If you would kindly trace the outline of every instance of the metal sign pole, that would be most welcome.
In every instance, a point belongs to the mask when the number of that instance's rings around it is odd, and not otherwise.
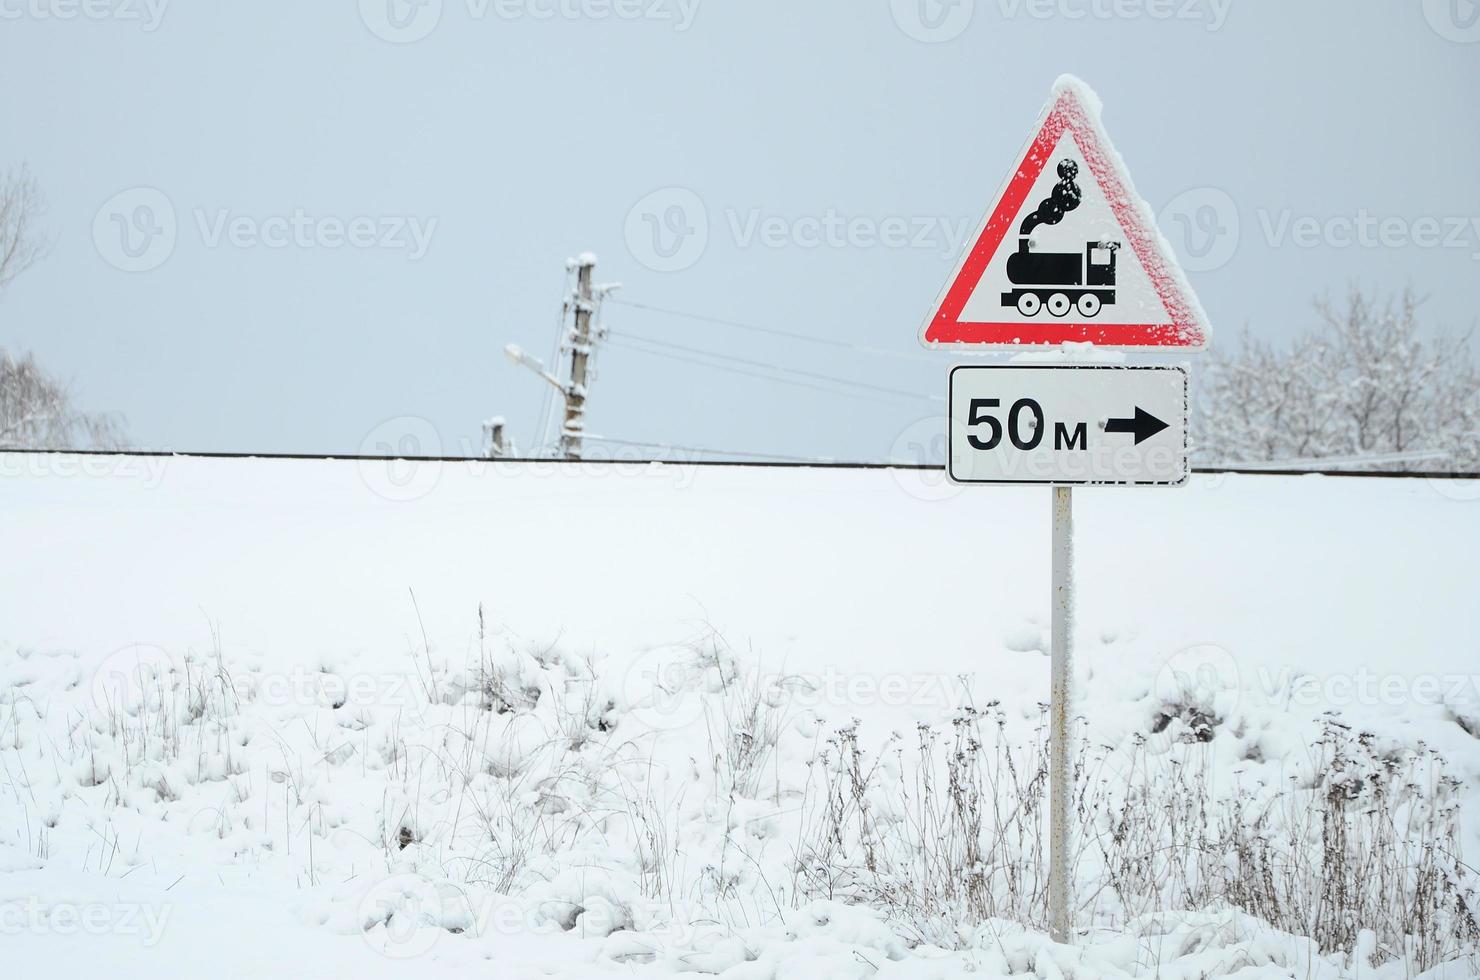
[[[1100,121],[1099,100],[1083,82],[1066,75],[1059,80],[1016,167],[989,209],[920,330],[925,347],[953,346],[1020,353],[1059,346],[1067,361],[1077,359],[1078,350],[1062,346],[1090,341],[1096,348],[1195,351],[1205,347],[1211,334],[1205,315],[1137,194]],[[1185,368],[1102,363],[961,365],[950,370],[947,477],[960,484],[1037,484],[1053,486],[1048,912],[1052,939],[1068,943],[1073,933],[1074,907],[1070,866],[1072,792],[1070,730],[1073,611],[1072,485],[1181,486],[1189,481],[1187,376]],[[1059,179],[1044,197],[1046,171],[1051,164]],[[1034,240],[1040,226],[1060,226],[1058,233]],[[1104,306],[1121,317],[1098,316]]]
[[[1072,923],[1069,869],[1069,813],[1072,791],[1069,757],[1069,743],[1071,710],[1070,687],[1072,672],[1072,632],[1074,620],[1072,487],[1058,485],[1053,490],[1051,647],[1050,758],[1050,827],[1049,912],[1051,936],[1058,943],[1068,943]]]

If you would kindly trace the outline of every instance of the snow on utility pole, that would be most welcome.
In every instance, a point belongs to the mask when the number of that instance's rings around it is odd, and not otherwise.
[[[567,459],[578,460],[582,457],[585,426],[585,408],[588,392],[588,373],[592,341],[591,325],[594,308],[592,277],[596,261],[595,256],[587,251],[577,259],[577,286],[571,304],[574,308],[574,322],[568,344],[571,355],[570,381],[565,390],[565,410],[559,445],[560,456]]]
[[[561,432],[558,444],[558,455],[563,459],[578,460],[582,458],[585,433],[585,417],[590,385],[594,377],[592,362],[594,345],[605,335],[597,315],[599,300],[620,287],[620,283],[592,284],[596,258],[591,252],[567,261],[567,271],[574,270],[577,274],[576,288],[564,304],[564,315],[574,314],[572,326],[567,330],[562,316],[561,353],[570,352],[570,366],[568,379],[560,379],[540,361],[515,344],[506,345],[505,354],[515,363],[528,368],[560,392],[564,408]]]

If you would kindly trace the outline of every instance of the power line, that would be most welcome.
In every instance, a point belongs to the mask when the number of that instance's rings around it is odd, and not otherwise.
[[[636,342],[617,337],[607,339],[614,347],[639,353],[709,368],[720,371],[758,379],[774,383],[790,385],[831,394],[840,394],[875,401],[884,401],[862,393],[836,389],[795,379],[760,372],[699,359],[668,351],[650,349],[640,346],[635,346]]]
[[[828,386],[785,376],[687,356],[667,350],[653,349],[646,346],[638,346],[638,341],[619,337],[609,341],[615,346],[628,351],[659,357],[770,382],[881,403],[893,403],[893,399],[904,398],[911,400],[929,400],[924,396],[912,395],[891,395],[886,398],[860,391]]]
[[[623,299],[613,298],[611,302],[650,312],[692,320],[730,328],[775,336],[837,349],[876,356],[885,356],[901,359],[939,363],[939,359],[923,352],[908,352],[883,349],[855,344],[833,338],[807,334],[698,313],[687,312]]]
[[[783,375],[795,375],[799,378],[911,400],[933,402],[942,401],[941,397],[923,395],[919,393],[806,370],[668,342],[626,332],[608,331],[608,338],[619,345],[635,351],[753,377],[834,393],[848,394]],[[721,363],[684,356],[673,351],[682,351],[699,357],[715,359]],[[758,370],[745,370],[746,366]]]
[[[820,457],[803,457],[772,453],[763,453],[729,450],[720,450],[667,444],[615,439],[597,436],[587,436],[590,441],[643,449],[655,449],[665,451],[695,453],[708,455],[789,462],[801,464],[817,463],[832,464],[836,460]]]
[[[93,457],[236,460],[247,462],[266,460],[305,462],[381,462],[407,460],[422,463],[454,463],[485,464],[495,467],[517,464],[564,465],[579,467],[588,461],[525,457],[508,457],[492,460],[482,456],[426,456],[404,455],[378,456],[358,454],[312,454],[308,453],[140,450],[6,449],[3,455],[47,457]],[[1194,475],[1241,474],[1256,477],[1324,476],[1355,479],[1437,479],[1474,481],[1480,474],[1474,471],[1372,471],[1328,469],[1255,470],[1223,467],[1193,467]],[[730,462],[722,460],[689,461],[690,465],[710,467],[789,468],[797,466],[814,466],[832,469],[869,471],[900,470],[942,473],[945,467],[939,464],[915,464],[888,462],[836,462],[821,460],[800,462]],[[630,461],[663,464],[662,459]]]
[[[743,358],[732,354],[688,346],[657,338],[640,335],[623,330],[615,334],[633,340],[683,351],[693,354],[749,366],[786,373],[877,392],[911,398],[927,398],[916,392],[883,386],[772,363]]]

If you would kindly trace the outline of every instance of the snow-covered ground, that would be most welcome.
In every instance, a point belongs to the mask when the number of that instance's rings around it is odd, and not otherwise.
[[[927,809],[919,759],[948,764],[952,734],[969,731],[1031,766],[1047,691],[1048,491],[944,487],[935,473],[668,466],[322,462],[0,455],[0,903],[6,958],[26,971],[107,968],[120,976],[434,976],[483,967],[503,976],[695,971],[733,976],[1413,976],[1400,951],[1379,944],[1380,971],[1225,906],[1188,913],[1107,890],[1104,852],[1088,846],[1080,866],[1081,934],[1072,949],[1001,917],[970,923],[918,915],[897,897],[926,879],[874,853],[860,872],[862,837],[822,854],[835,801],[866,803],[839,820],[885,848],[950,837],[910,823]],[[1263,792],[1290,813],[1327,783],[1320,739],[1337,720],[1380,762],[1438,787],[1440,767],[1457,781],[1445,804],[1403,803],[1409,828],[1455,819],[1465,856],[1480,854],[1480,617],[1474,556],[1480,553],[1480,487],[1453,481],[1199,476],[1188,489],[1077,491],[1077,710],[1101,805],[1150,772],[1196,771],[1199,799]],[[875,782],[839,797],[854,744]],[[1471,976],[1474,962],[1460,958],[1434,975]],[[1387,943],[1364,921],[1353,944]]]

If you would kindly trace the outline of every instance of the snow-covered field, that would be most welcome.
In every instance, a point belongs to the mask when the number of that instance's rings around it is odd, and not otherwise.
[[[119,976],[437,976],[482,969],[501,977],[699,972],[736,977],[1416,976],[1420,952],[1402,948],[1404,914],[1354,900],[1374,920],[1345,923],[1359,953],[1320,950],[1279,915],[1187,900],[1242,860],[1228,854],[1115,861],[1244,838],[1187,832],[1188,801],[1220,801],[1237,824],[1275,813],[1269,833],[1309,844],[1277,893],[1297,897],[1324,847],[1364,854],[1362,841],[1331,845],[1331,824],[1299,822],[1346,783],[1378,857],[1355,878],[1377,880],[1414,860],[1457,889],[1447,908],[1480,908],[1468,873],[1433,835],[1447,828],[1472,865],[1480,851],[1479,487],[1455,481],[1201,476],[1184,490],[1087,490],[1076,493],[1079,594],[1076,681],[1085,762],[1077,943],[1056,947],[1038,929],[1034,768],[1047,692],[1048,490],[947,488],[934,473],[661,466],[318,462],[0,455],[0,935],[20,974],[100,968]],[[960,827],[986,827],[1003,850],[962,859]],[[1449,959],[1432,976],[1474,976],[1456,920]]]

